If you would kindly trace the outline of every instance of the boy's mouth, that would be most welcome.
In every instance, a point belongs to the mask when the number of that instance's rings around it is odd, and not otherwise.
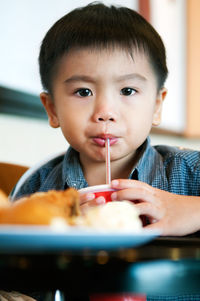
[[[95,137],[92,138],[95,143],[96,144],[102,147],[105,147],[105,143],[106,139],[108,139],[109,137],[110,142],[110,146],[111,146],[117,143],[118,139],[117,137],[107,134],[106,135],[102,135]]]

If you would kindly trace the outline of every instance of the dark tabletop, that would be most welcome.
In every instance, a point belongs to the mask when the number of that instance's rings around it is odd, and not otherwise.
[[[6,250],[0,252],[0,285],[2,289],[23,290],[27,289],[36,290],[54,290],[59,289],[68,293],[68,295],[77,296],[81,294],[105,292],[129,292],[150,294],[169,293],[200,293],[200,239],[197,237],[160,237],[144,245],[136,248],[120,248],[113,250],[91,250],[87,249],[81,250],[65,250],[53,252],[49,252],[46,250],[38,252],[29,252]]]

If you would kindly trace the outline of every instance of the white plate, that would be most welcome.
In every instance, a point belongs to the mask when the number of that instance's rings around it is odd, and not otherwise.
[[[0,226],[0,252],[29,251],[33,252],[38,251],[54,251],[77,250],[82,250],[86,249],[97,250],[104,249],[104,250],[124,248],[133,247],[137,247],[149,242],[158,236],[159,236],[159,232],[145,229],[137,233],[118,232],[104,232],[88,229],[68,228],[60,230],[60,229],[55,230],[48,226],[12,226]]]

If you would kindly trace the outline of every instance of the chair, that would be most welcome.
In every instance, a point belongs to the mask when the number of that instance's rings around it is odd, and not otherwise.
[[[0,162],[0,189],[2,189],[8,196],[12,190],[15,186],[21,176],[27,171],[29,167],[26,166],[9,163],[4,162]]]
[[[64,155],[65,151],[60,151],[60,152],[52,154],[38,162],[34,165],[26,170],[17,183],[15,187],[15,188],[12,193],[11,200],[14,200],[17,194],[21,187],[29,177],[33,174],[42,166],[51,160],[55,159],[56,157]]]
[[[0,162],[0,189],[2,189],[8,196],[13,189],[13,191],[11,198],[12,199],[14,199],[19,190],[26,180],[33,174],[43,165],[47,163],[49,161],[61,155],[64,155],[65,151],[63,151],[56,153],[52,154],[49,156],[30,167],[30,168],[26,166],[8,163]]]

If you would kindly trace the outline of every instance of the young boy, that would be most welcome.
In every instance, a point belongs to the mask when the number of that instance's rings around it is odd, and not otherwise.
[[[47,112],[50,125],[55,128],[60,126],[65,137],[71,146],[65,155],[57,158],[39,169],[24,185],[19,192],[17,197],[39,191],[46,191],[50,189],[64,189],[68,187],[74,187],[78,189],[88,186],[105,183],[105,139],[110,137],[111,152],[112,186],[121,190],[112,194],[112,200],[138,200],[142,201],[136,205],[141,213],[149,216],[153,223],[147,227],[161,229],[164,235],[184,235],[198,230],[200,225],[200,154],[196,151],[180,150],[176,148],[162,146],[152,147],[148,138],[151,127],[159,125],[161,118],[162,103],[166,95],[164,84],[168,73],[166,63],[165,49],[159,34],[139,14],[127,8],[106,7],[102,4],[92,4],[85,7],[74,10],[56,22],[46,35],[42,43],[39,59],[41,79],[45,92],[41,93],[41,100]],[[105,201],[102,197],[95,200],[93,195],[86,195],[81,201],[82,206],[100,204]],[[194,215],[188,223],[188,217]]]
[[[164,146],[151,147],[148,136],[152,126],[159,125],[161,118],[162,104],[167,92],[164,86],[168,71],[166,64],[165,48],[159,35],[145,19],[135,12],[127,8],[114,6],[108,7],[101,4],[92,4],[85,7],[74,10],[56,22],[46,35],[42,43],[39,59],[41,79],[45,92],[41,93],[41,100],[47,112],[50,125],[54,128],[61,127],[63,134],[71,146],[65,155],[52,160],[43,166],[25,182],[18,193],[16,198],[39,191],[47,191],[51,189],[65,189],[70,186],[79,189],[87,186],[105,183],[105,139],[110,137],[111,153],[112,187],[121,190],[112,194],[112,200],[140,200],[136,205],[140,213],[148,216],[151,222],[149,228],[158,228],[162,230],[163,235],[183,235],[200,230],[200,153],[196,151],[180,150],[176,148]],[[81,207],[92,206],[101,204],[105,202],[103,196],[95,199],[93,193],[81,197]]]
[[[86,186],[101,184],[105,183],[105,139],[110,137],[111,152],[112,186],[121,190],[112,194],[112,200],[141,200],[137,206],[140,213],[148,215],[152,223],[148,228],[158,228],[162,230],[163,235],[183,235],[200,230],[200,153],[196,151],[181,150],[165,146],[152,147],[148,137],[151,127],[159,125],[161,117],[162,104],[167,92],[164,86],[168,71],[166,64],[165,48],[159,35],[145,19],[135,12],[127,8],[106,7],[102,4],[92,4],[85,7],[74,10],[56,22],[46,35],[42,43],[39,59],[41,79],[45,92],[41,93],[41,100],[47,112],[50,125],[55,128],[60,126],[65,137],[71,146],[65,155],[57,158],[39,169],[23,186],[17,195],[19,197],[38,191],[46,191],[50,189],[65,189],[69,187],[82,188]],[[82,206],[93,206],[105,202],[103,198],[94,199],[94,195],[88,194],[81,201]]]

